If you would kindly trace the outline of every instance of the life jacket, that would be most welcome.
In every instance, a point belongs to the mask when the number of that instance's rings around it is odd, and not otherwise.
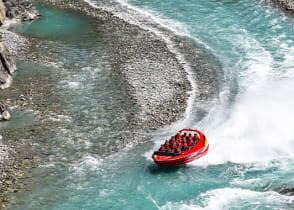
[[[182,148],[182,151],[186,151],[187,147],[187,144],[184,144]]]
[[[163,144],[160,148],[160,151],[164,151],[165,149],[165,148]]]
[[[176,150],[176,153],[179,153],[180,155],[181,151],[179,148]]]
[[[188,145],[188,146],[192,146],[193,145],[193,141],[194,140],[190,139]]]
[[[174,142],[171,146],[172,150],[173,149],[176,147],[176,143]]]
[[[173,136],[169,141],[170,146],[171,145],[171,143],[172,145],[175,140]]]
[[[167,147],[168,147],[169,143],[166,139],[164,146]]]

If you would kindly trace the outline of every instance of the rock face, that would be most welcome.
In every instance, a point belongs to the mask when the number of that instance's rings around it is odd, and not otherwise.
[[[6,9],[2,1],[3,0],[0,0],[0,25],[3,25],[4,21],[6,17]]]
[[[34,19],[35,17],[39,15],[38,13],[33,6],[28,0],[0,0],[0,24],[1,26],[4,22],[5,18],[12,19],[17,19],[25,21]],[[12,76],[14,72],[16,69],[15,59],[14,58],[4,45],[0,42],[0,88],[5,88],[9,87],[12,80]]]
[[[7,107],[1,100],[0,102],[0,120],[7,120],[11,119],[11,116],[7,109]]]
[[[281,194],[289,196],[294,196],[294,187],[287,187],[289,188],[284,188],[279,190],[278,192]]]
[[[6,48],[1,42],[0,45],[0,88],[8,88],[11,82],[12,75],[15,71],[16,69],[16,65],[14,57],[12,57]]]
[[[288,11],[293,12],[294,12],[294,0],[273,0],[273,2],[277,3],[281,6]]]
[[[24,21],[31,20],[39,16],[38,12],[37,12],[32,4],[27,0],[3,0],[3,2],[6,8],[6,17],[10,19],[16,18]]]

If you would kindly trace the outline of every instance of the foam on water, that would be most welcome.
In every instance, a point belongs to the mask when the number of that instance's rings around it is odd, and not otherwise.
[[[219,116],[222,120],[215,125],[207,126],[207,136],[209,136],[210,148],[209,158],[205,159],[211,164],[218,164],[227,162],[244,163],[248,162],[265,161],[283,157],[293,157],[294,151],[294,146],[293,127],[294,121],[293,117],[294,112],[292,108],[294,104],[294,99],[288,96],[293,95],[293,82],[290,80],[282,81],[270,81],[261,89],[248,90],[231,108],[229,117],[223,116]]]
[[[208,155],[187,166],[207,166],[207,170],[212,165],[219,165],[232,163],[244,165],[249,164],[249,166],[235,170],[232,169],[238,178],[230,179],[229,183],[237,188],[222,187],[218,189],[209,190],[189,201],[185,200],[178,202],[169,201],[161,207],[156,197],[146,196],[157,208],[166,209],[220,209],[237,208],[243,205],[245,209],[254,207],[253,203],[258,204],[258,208],[279,207],[293,203],[293,199],[273,192],[260,192],[253,190],[251,185],[260,189],[264,184],[270,182],[270,176],[266,172],[272,170],[283,171],[281,162],[271,164],[274,160],[283,158],[283,160],[293,159],[294,149],[293,125],[294,121],[291,116],[294,114],[291,108],[294,104],[292,97],[294,88],[292,75],[293,51],[291,46],[292,38],[287,34],[278,32],[286,26],[281,25],[281,20],[273,17],[273,11],[265,10],[266,18],[271,19],[267,25],[260,24],[265,19],[259,18],[258,13],[254,12],[250,25],[241,26],[236,22],[226,19],[228,27],[226,29],[231,32],[223,32],[223,26],[219,25],[217,37],[221,40],[219,46],[211,46],[210,42],[203,44],[213,53],[218,52],[217,56],[223,63],[226,78],[228,82],[224,84],[223,91],[221,91],[220,100],[203,121],[190,124],[181,122],[161,131],[151,140],[155,142],[154,148],[142,155],[149,161],[153,150],[159,146],[163,138],[169,137],[172,130],[177,130],[182,126],[187,125],[203,129],[210,143],[210,149]],[[196,31],[191,30],[192,26],[188,26],[179,21],[166,18],[162,15],[147,8],[139,8],[130,4],[126,1],[118,1],[123,7],[127,8],[126,12],[114,7],[110,9],[115,15],[154,33],[161,37],[178,57],[178,59],[184,61],[166,34],[155,26],[141,21],[150,18],[158,25],[165,27],[177,34],[201,41]],[[265,33],[263,38],[259,37],[253,24],[261,27],[269,26],[279,34],[274,41],[271,34]],[[260,177],[250,177],[251,173],[265,173],[266,181],[262,183]],[[233,89],[237,92],[236,97],[229,101]],[[230,87],[231,83],[236,78],[238,86]],[[186,117],[192,112],[191,101],[187,112]],[[272,42],[274,46],[279,46],[277,51],[267,44]],[[285,59],[281,59],[274,52],[279,52]],[[277,172],[276,176],[277,180],[281,174]],[[231,48],[222,44],[227,42]],[[196,92],[196,84],[192,85]],[[189,65],[184,67],[189,71]],[[98,5],[92,2],[93,7]],[[282,68],[283,72],[276,69]],[[240,189],[244,187],[249,189]]]
[[[45,151],[52,149],[54,154],[48,153],[48,162],[40,166],[46,172],[44,178],[28,200],[27,209],[41,208],[50,209],[205,209],[261,209],[272,208],[283,209],[293,205],[293,198],[270,191],[276,186],[293,181],[293,161],[294,147],[293,128],[294,122],[292,118],[294,101],[293,96],[293,36],[286,30],[288,25],[282,22],[271,9],[265,10],[259,5],[253,5],[251,0],[237,1],[194,1],[196,10],[191,12],[191,2],[182,2],[183,11],[174,11],[174,14],[183,12],[182,19],[171,18],[164,14],[169,8],[153,11],[153,7],[145,6],[139,8],[126,1],[122,0],[108,3],[110,7],[103,8],[128,21],[154,33],[167,43],[169,48],[183,64],[189,73],[190,66],[176,48],[166,29],[199,42],[222,62],[225,77],[219,100],[204,119],[199,122],[189,121],[189,114],[193,112],[192,99],[196,96],[197,87],[189,74],[189,79],[193,85],[193,92],[189,102],[185,120],[172,125],[156,132],[151,140],[143,145],[131,144],[116,153],[105,156],[99,151],[107,151],[102,141],[111,137],[117,141],[116,136],[124,127],[118,127],[116,132],[111,133],[113,125],[122,118],[117,111],[114,116],[110,116],[115,108],[109,107],[122,101],[113,98],[121,92],[109,92],[107,69],[100,65],[100,59],[90,65],[91,58],[102,56],[92,48],[87,52],[75,47],[56,44],[58,49],[65,55],[59,70],[63,80],[58,84],[57,91],[64,95],[63,108],[69,113],[70,121],[64,120],[64,125],[56,130],[56,136],[50,140],[51,147],[47,147],[40,142],[33,144]],[[210,144],[210,150],[206,156],[186,166],[171,168],[161,168],[153,164],[151,157],[152,151],[183,126],[195,127],[204,132]],[[92,6],[101,8],[100,3],[91,1]],[[146,1],[146,3],[153,2],[155,8],[160,1]],[[105,139],[100,136],[109,134]]]
[[[113,13],[120,18],[132,24],[136,25],[145,30],[150,31],[155,34],[159,37],[164,40],[168,47],[170,51],[175,54],[179,62],[181,63],[188,74],[188,79],[193,89],[189,92],[190,96],[187,102],[187,106],[184,119],[174,123],[169,129],[173,127],[174,131],[183,126],[183,124],[188,124],[190,120],[189,119],[189,115],[192,111],[193,107],[193,101],[196,95],[197,89],[197,85],[192,75],[193,75],[190,65],[176,47],[171,38],[169,33],[164,30],[167,29],[180,36],[185,36],[191,38],[195,40],[200,44],[202,44],[205,48],[210,49],[210,47],[200,40],[195,37],[190,35],[184,24],[177,21],[160,17],[160,14],[154,14],[154,12],[145,8],[146,9],[141,9],[137,7],[133,6],[126,1],[122,0],[117,1],[119,4],[119,8],[117,8],[117,4],[115,7],[108,7],[97,5],[99,4],[90,0],[84,0],[92,6],[96,8],[101,8],[105,10]]]
[[[271,71],[271,66],[273,62],[273,59],[271,55],[255,38],[251,36],[249,32],[243,28],[240,29],[238,25],[232,25],[230,28],[231,34],[224,34],[221,38],[231,43],[234,47],[231,53],[238,54],[242,51],[243,53],[243,57],[237,57],[225,65],[234,65],[230,67],[224,66],[229,69],[225,69],[227,76],[225,77],[231,77],[231,74],[237,74],[240,96],[244,93],[250,90],[254,91],[264,86],[268,78],[268,76]],[[162,138],[168,138],[168,136],[175,134],[169,131],[174,131],[179,130],[184,127],[189,127],[202,128],[205,130],[205,134],[211,136],[206,132],[208,125],[215,124],[214,122],[223,123],[223,116],[218,113],[223,113],[222,110],[227,106],[228,100],[231,94],[231,91],[227,84],[225,83],[220,94],[220,104],[216,103],[216,107],[212,108],[208,120],[196,124],[192,120],[194,120],[193,106],[192,104],[195,97],[195,94],[190,97],[188,103],[189,105],[186,111],[186,118],[164,129],[162,129],[158,132],[161,136],[161,140],[157,135],[154,139],[155,145],[153,149],[157,149],[162,142]],[[190,37],[191,32],[187,31],[184,35]],[[160,21],[161,25],[166,26],[167,22]],[[147,157],[151,154],[151,150],[144,155]],[[136,12],[138,10],[143,14],[147,12],[143,12],[136,8]],[[196,83],[192,86],[196,89]],[[126,4],[125,0],[120,2]],[[149,16],[154,14],[148,12]],[[130,7],[134,10],[134,5]],[[232,160],[226,159],[224,162]],[[221,58],[227,60],[229,58]],[[215,52],[215,49],[210,51]],[[215,132],[218,133],[220,129]],[[178,30],[176,27],[174,30]],[[221,160],[219,163],[223,163]],[[191,119],[190,116],[193,116]],[[203,165],[209,164],[207,163]]]
[[[209,191],[200,195],[200,199],[192,200],[188,203],[183,202],[177,203],[169,202],[159,209],[185,209],[189,210],[212,209],[216,210],[231,209],[272,209],[279,208],[282,202],[284,207],[286,207],[293,204],[294,198],[288,196],[284,196],[279,194],[275,192],[258,192],[244,189],[236,188],[223,188]]]
[[[88,155],[84,155],[82,160],[72,168],[75,173],[79,176],[85,176],[88,171],[88,170],[92,170],[98,172],[96,171],[100,170],[103,163],[103,159],[101,157],[97,156],[95,156],[87,154]]]
[[[287,204],[293,204],[294,199],[290,197],[281,195],[275,192],[257,192],[249,190],[229,188],[222,189],[218,189],[210,191],[201,195],[204,201],[206,207],[203,209],[222,209],[237,208],[246,209],[252,207],[262,208],[269,207],[273,208],[274,206],[278,206],[282,203]],[[255,203],[255,207],[253,204],[248,204],[247,200],[250,200],[250,203]]]

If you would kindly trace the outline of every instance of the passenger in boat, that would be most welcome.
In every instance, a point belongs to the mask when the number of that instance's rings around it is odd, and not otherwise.
[[[182,149],[182,150],[184,153],[187,149],[187,144],[183,144]]]
[[[187,144],[188,138],[183,140],[183,144]]]
[[[166,149],[169,145],[169,142],[166,140],[164,145]]]
[[[174,141],[172,145],[171,144],[171,149],[175,149],[176,145],[176,143]]]
[[[177,140],[180,138],[180,134],[178,132],[175,137],[176,141]]]
[[[181,149],[182,145],[182,143],[179,143],[179,145],[177,145],[177,148]]]
[[[180,154],[181,152],[181,151],[178,147],[176,150],[176,153]]]
[[[164,145],[162,145],[159,150],[160,151],[164,151],[165,149]]]
[[[193,140],[191,138],[188,143],[188,145],[190,148],[193,144]]]
[[[194,141],[194,137],[190,137],[192,138],[189,138],[189,142],[191,140],[193,143]]]
[[[172,137],[169,142],[170,145],[172,145],[175,141],[174,137]]]

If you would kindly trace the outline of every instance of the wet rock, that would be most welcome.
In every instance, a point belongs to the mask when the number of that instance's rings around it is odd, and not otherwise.
[[[272,1],[280,6],[284,9],[292,13],[293,16],[294,14],[294,1],[292,0],[272,0]]]
[[[6,88],[10,86],[11,82],[12,76],[16,69],[16,65],[14,57],[10,55],[10,54],[6,47],[1,43],[0,44],[0,83],[0,88]]]
[[[39,14],[31,3],[27,0],[3,0],[3,2],[6,8],[6,17],[10,19],[20,19],[24,21],[35,19]]]
[[[7,106],[3,103],[5,102],[0,101],[0,120],[10,120],[11,118],[11,116],[8,110],[7,111]]]
[[[27,39],[20,35],[14,33],[10,31],[2,29],[0,29],[0,41],[7,49],[10,55],[16,57],[23,57],[23,55],[27,55],[26,50],[28,41],[27,40]]]
[[[3,0],[0,0],[0,25],[3,25],[4,21],[6,17],[6,9],[2,1]]]
[[[286,187],[278,190],[278,193],[289,196],[294,196],[294,187]]]

